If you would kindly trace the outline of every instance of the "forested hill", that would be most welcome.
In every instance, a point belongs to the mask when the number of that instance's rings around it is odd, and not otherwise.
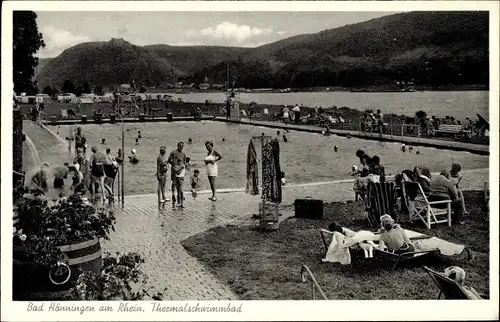
[[[397,80],[409,80],[414,79],[417,84],[440,85],[447,84],[487,84],[489,75],[488,54],[489,33],[488,31],[489,19],[487,12],[413,12],[387,16],[360,23],[323,31],[315,34],[298,36],[262,46],[243,54],[230,64],[233,77],[231,81],[236,80],[236,87],[254,88],[259,87],[358,86],[364,86],[391,83]],[[202,69],[192,77],[197,83],[207,74],[216,82],[225,82],[225,73],[220,71],[225,63]]]
[[[112,39],[107,42],[90,42],[79,44],[67,49],[55,58],[44,60],[37,69],[37,77],[40,87],[53,86],[60,88],[64,81],[68,80],[77,85],[88,82],[92,86],[99,85],[103,86],[112,85],[133,81],[147,86],[169,82],[175,82],[178,77],[189,75],[203,67],[236,57],[240,54],[249,50],[249,48],[197,46],[189,47],[180,47],[164,45],[136,46],[122,39]]]
[[[46,61],[38,68],[37,79],[41,87],[46,85],[60,87],[65,80],[70,80],[76,85],[88,82],[91,86],[98,85],[104,86],[132,81],[147,86],[175,81],[180,78],[189,82],[202,83],[206,75],[211,83],[225,83],[227,62],[230,66],[230,83],[234,82],[235,87],[256,88],[268,87],[283,88],[289,87],[344,86],[349,87],[391,84],[399,80],[414,80],[416,84],[427,85],[467,84],[488,84],[489,72],[489,33],[488,29],[489,21],[488,12],[413,12],[387,16],[360,23],[323,31],[315,34],[299,35],[255,48],[221,47],[177,47],[165,45],[135,46],[121,39],[113,39],[108,42],[95,42],[79,44],[68,49],[57,57]]]

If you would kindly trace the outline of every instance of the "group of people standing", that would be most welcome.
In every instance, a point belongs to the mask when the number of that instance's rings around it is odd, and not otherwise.
[[[281,110],[282,119],[285,124],[287,124],[291,122],[295,122],[295,124],[299,124],[301,115],[301,114],[300,108],[297,103],[292,109],[291,112],[287,105],[284,105],[284,106]]]
[[[91,148],[92,153],[89,159],[86,158],[87,141],[80,127],[76,129],[72,138],[75,142],[74,147],[75,156],[72,163],[65,162],[63,166],[55,167],[52,172],[53,176],[53,187],[59,196],[63,196],[65,192],[65,179],[72,173],[72,181],[70,189],[75,193],[82,195],[90,194],[93,200],[99,191],[103,204],[106,198],[113,200],[113,188],[115,179],[118,173],[118,165],[123,162],[123,154],[120,149],[116,158],[111,155],[111,149],[107,148],[105,153],[101,151],[95,146]],[[31,184],[47,193],[49,187],[48,181],[50,166],[45,162],[40,169],[32,178]],[[69,147],[71,153],[71,144]]]
[[[185,199],[183,189],[184,180],[189,164],[189,159],[183,151],[184,146],[184,142],[178,142],[176,149],[172,151],[168,157],[166,157],[166,147],[161,145],[157,161],[156,174],[158,182],[157,194],[158,194],[158,203],[163,204],[169,200],[166,195],[166,186],[168,169],[170,168],[172,185],[171,184],[172,196],[172,207],[176,209],[176,201],[179,208],[184,208],[184,201]],[[208,141],[204,144],[207,150],[207,155],[204,159],[204,163],[206,167],[207,176],[211,187],[212,195],[209,199],[213,201],[217,201],[216,192],[216,180],[218,172],[217,162],[223,158],[219,153],[215,151],[213,142]],[[197,197],[197,191],[200,185],[199,170],[195,169],[191,175],[190,184],[193,197]]]

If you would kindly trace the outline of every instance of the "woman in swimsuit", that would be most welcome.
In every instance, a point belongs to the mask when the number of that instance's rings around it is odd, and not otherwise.
[[[207,150],[207,155],[204,160],[206,167],[206,171],[209,181],[212,192],[212,197],[208,199],[216,202],[216,178],[218,174],[218,170],[217,163],[223,157],[213,149],[214,145],[212,141],[208,141],[204,144]]]

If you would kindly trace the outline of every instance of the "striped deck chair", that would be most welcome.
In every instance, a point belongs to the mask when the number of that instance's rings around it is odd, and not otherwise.
[[[385,214],[389,215],[395,220],[397,219],[395,211],[396,199],[395,186],[393,182],[376,183],[370,182],[367,188],[367,196],[365,200],[366,209],[368,213],[368,218],[369,222],[372,227],[376,227],[380,226],[380,217]]]
[[[409,221],[411,222],[420,219],[429,230],[433,224],[446,223],[451,227],[451,200],[435,201],[429,202],[422,188],[418,182],[404,181],[403,184],[403,196],[408,204],[409,214]]]
[[[445,295],[445,299],[458,300],[468,300],[489,299],[489,294],[480,294],[476,292],[477,297],[473,297],[465,292],[462,286],[455,281],[449,278],[445,275],[441,273],[435,271],[425,266],[424,265],[424,270],[428,273],[431,278],[440,289],[437,299],[441,299],[441,295]]]

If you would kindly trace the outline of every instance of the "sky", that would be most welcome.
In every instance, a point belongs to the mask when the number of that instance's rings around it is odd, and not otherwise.
[[[64,50],[82,42],[97,41],[108,41],[112,38],[121,38],[135,45],[165,44],[182,46],[193,45],[205,45],[255,47],[296,35],[314,33],[324,30],[364,21],[396,13],[396,12],[252,12],[245,11],[235,12],[98,12],[61,12],[39,11],[37,21],[38,27],[43,36],[46,47],[40,50],[36,55],[41,58],[56,57]]]

